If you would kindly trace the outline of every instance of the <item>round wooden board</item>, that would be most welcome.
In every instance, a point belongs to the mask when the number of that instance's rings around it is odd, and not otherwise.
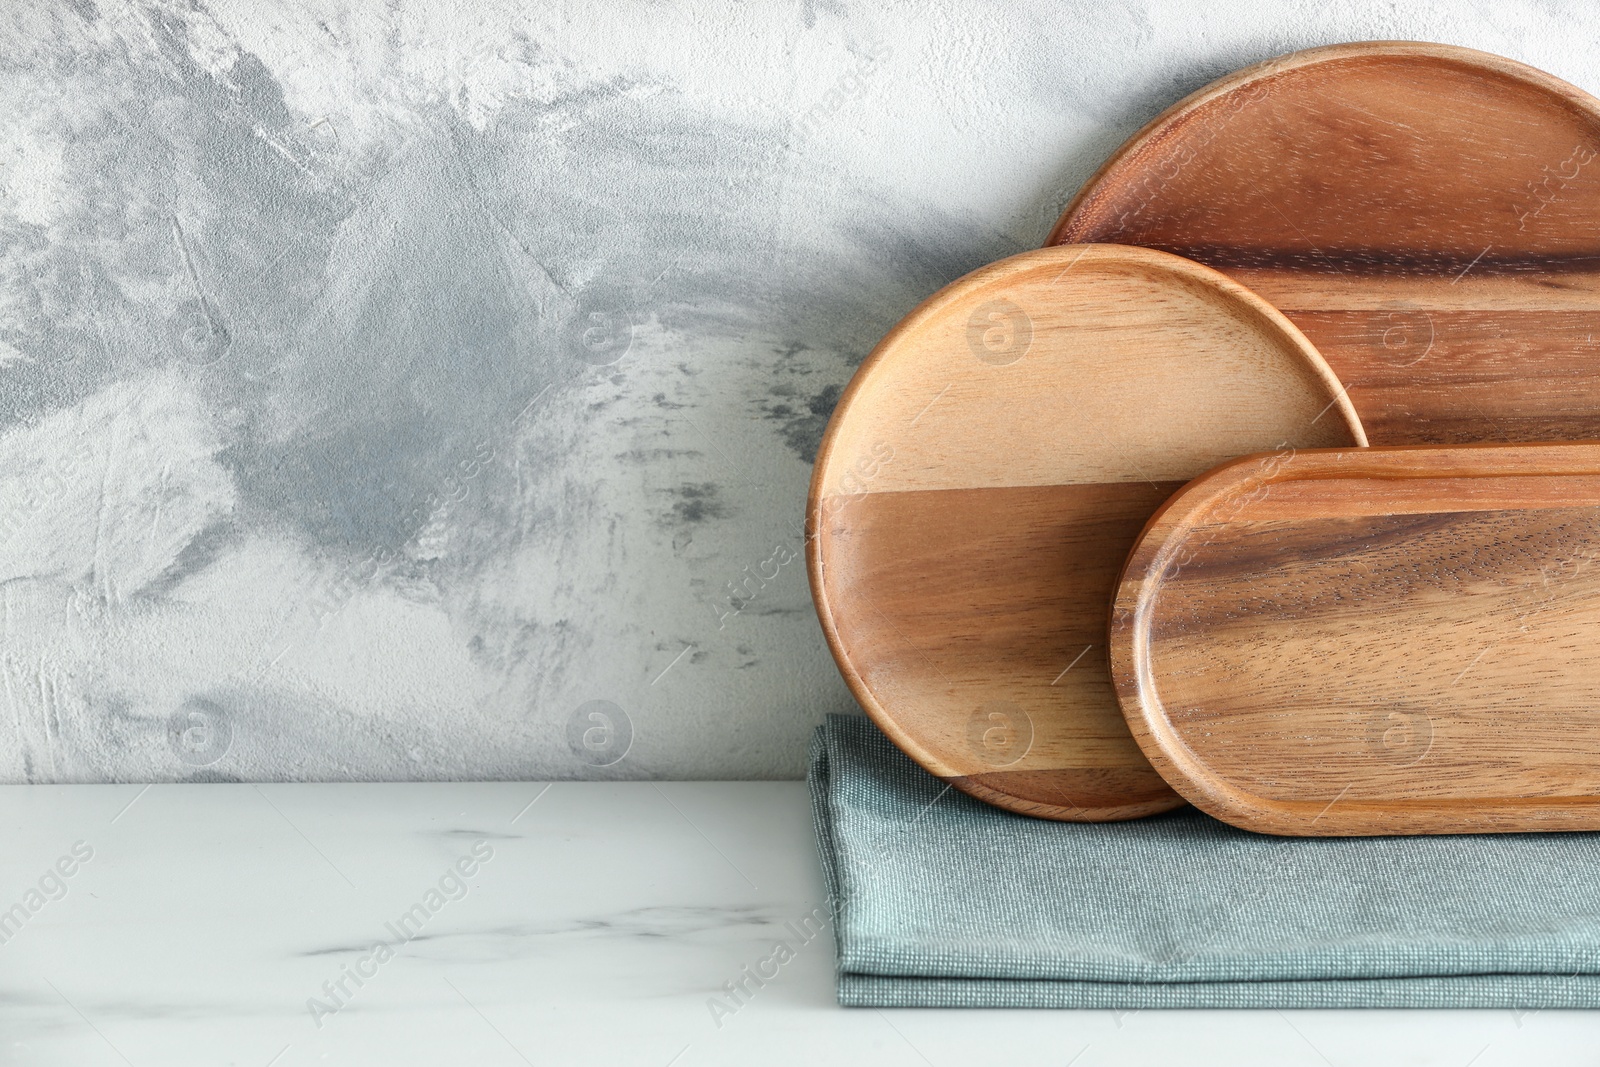
[[[1377,41],[1297,52],[1238,72],[1192,94],[1152,121],[1112,157],[1070,203],[1048,243],[1118,242],[1168,250],[1224,270],[1282,310],[1312,341],[1347,388],[1373,444],[1600,438],[1600,100],[1550,75],[1511,60],[1454,46]]]
[[[1355,445],[1366,442],[1349,401],[1315,350],[1281,314],[1243,287],[1206,267],[1154,250],[1091,244],[1029,252],[980,269],[935,294],[892,330],[862,364],[838,404],[818,453],[808,507],[808,565],[817,610],[837,663],[859,702],[897,744],[928,770],[974,796],[1014,811],[1056,819],[1090,821],[1137,817],[1182,804],[1141,755],[1118,708],[1108,670],[1106,625],[1117,576],[1144,522],[1177,487],[1221,461],[1265,448]]]
[[[1283,452],[1240,460],[1193,481],[1164,506],[1141,536],[1119,585],[1111,631],[1111,659],[1119,699],[1143,752],[1185,798],[1219,819],[1256,832],[1313,836],[1600,829],[1600,721],[1594,713],[1600,669],[1591,651],[1600,641],[1600,442]]]

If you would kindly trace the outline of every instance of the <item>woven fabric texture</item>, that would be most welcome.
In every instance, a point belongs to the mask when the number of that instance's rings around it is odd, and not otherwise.
[[[833,715],[813,739],[809,779],[821,857],[835,914],[839,1002],[855,1006],[1090,1007],[1600,1007],[1600,833],[1308,839],[1261,836],[1227,826],[1191,809],[1136,821],[1096,824],[1048,822],[1008,813],[969,798],[917,767],[865,718]]]

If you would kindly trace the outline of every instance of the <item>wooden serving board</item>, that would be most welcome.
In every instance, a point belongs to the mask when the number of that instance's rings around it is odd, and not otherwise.
[[[1119,700],[1144,753],[1187,800],[1220,819],[1257,832],[1316,836],[1600,829],[1600,528],[1600,443],[1322,450],[1248,458],[1222,467],[1188,485],[1152,520],[1131,555],[1115,601],[1110,649]]]
[[[1317,353],[1281,315],[1243,287],[1206,267],[1149,249],[1086,245],[1034,251],[982,268],[935,294],[891,331],[867,358],[842,396],[820,447],[808,507],[808,563],[817,610],[837,663],[858,700],[888,735],[921,765],[970,794],[1009,809],[1058,820],[1135,818],[1182,804],[1142,757],[1117,709],[1105,652],[1107,611],[1123,561],[1146,519],[1179,485],[1224,459],[1270,447],[1365,443],[1349,403]]]
[[[1600,439],[1600,100],[1548,74],[1501,57],[1444,45],[1380,42],[1334,46],[1295,53],[1237,72],[1183,99],[1132,137],[1079,192],[1054,230],[1049,243],[1122,242],[1172,251],[1222,269],[1279,308],[1311,339],[1347,388],[1373,444]]]

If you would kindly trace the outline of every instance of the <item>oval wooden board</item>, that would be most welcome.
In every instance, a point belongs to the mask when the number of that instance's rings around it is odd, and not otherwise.
[[[1119,700],[1143,751],[1187,800],[1221,820],[1258,832],[1315,836],[1600,829],[1600,597],[1600,443],[1389,448],[1276,454],[1233,462],[1190,484],[1165,506],[1142,535],[1121,580],[1113,614],[1111,650]]]
[[[1081,190],[1055,228],[1049,243],[1120,242],[1168,250],[1224,270],[1278,307],[1308,336],[1346,386],[1373,444],[1600,439],[1600,100],[1545,73],[1497,56],[1444,45],[1379,42],[1326,47],[1291,54],[1228,76],[1179,102],[1136,134]]]
[[[1182,804],[1139,753],[1117,708],[1106,657],[1106,614],[1120,569],[1143,523],[1179,485],[1222,460],[1269,446],[1364,444],[1358,421],[1319,355],[1282,316],[1246,289],[1205,267],[1160,252],[1120,246],[1080,246],[1033,251],[985,267],[943,289],[911,313],[869,355],[842,396],[820,446],[808,508],[808,564],[817,610],[837,663],[858,700],[886,733],[922,766],[974,796],[1018,812],[1070,821],[1132,818]]]

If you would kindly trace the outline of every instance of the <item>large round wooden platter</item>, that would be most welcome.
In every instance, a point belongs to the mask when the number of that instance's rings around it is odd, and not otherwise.
[[[934,295],[891,331],[863,363],[836,408],[816,461],[809,505],[808,563],[816,607],[838,665],[860,703],[897,744],[927,769],[968,793],[1011,810],[1057,819],[1108,820],[1154,813],[1182,803],[1143,758],[1118,710],[1107,663],[1107,612],[1123,562],[1143,524],[1175,488],[1223,460],[1264,449],[1365,444],[1363,433],[1340,386],[1316,352],[1286,319],[1247,289],[1204,266],[1149,249],[1090,244],[1029,252],[980,269]]]
[[[1443,45],[1381,42],[1326,47],[1291,54],[1233,74],[1195,93],[1156,118],[1114,155],[1069,205],[1049,243],[1118,242],[1163,249],[1221,268],[1282,310],[1312,341],[1347,388],[1373,444],[1600,439],[1600,100],[1550,75],[1499,56]]]

